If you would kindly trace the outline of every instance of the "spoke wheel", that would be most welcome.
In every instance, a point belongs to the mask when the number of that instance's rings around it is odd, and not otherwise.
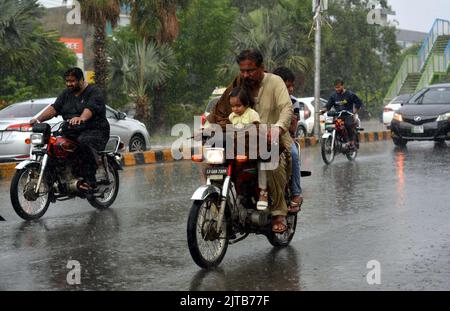
[[[89,203],[94,207],[98,209],[106,209],[110,207],[114,202],[117,196],[119,189],[119,176],[118,171],[114,169],[108,161],[108,166],[109,184],[107,184],[106,173],[102,164],[97,170],[96,177],[98,184],[96,191],[93,197],[88,198]]]
[[[45,178],[43,178],[38,192],[36,193],[35,189],[38,181],[40,170],[40,166],[36,164],[37,165],[30,165],[20,170],[17,170],[11,182],[10,193],[11,202],[17,215],[26,220],[31,220],[38,219],[44,215],[50,204],[49,195],[49,188],[46,182]]]
[[[335,155],[336,150],[335,145],[333,149],[332,146],[332,136],[330,136],[321,140],[321,153],[323,161],[327,164],[331,164],[333,162]]]
[[[195,263],[202,268],[210,268],[219,265],[225,255],[228,245],[227,225],[226,218],[223,219],[221,228],[217,229],[217,223],[219,200],[217,196],[210,196],[203,200],[194,201],[190,211],[187,227],[187,235],[189,251]]]

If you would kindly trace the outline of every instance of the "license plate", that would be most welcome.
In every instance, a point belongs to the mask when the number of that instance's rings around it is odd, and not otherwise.
[[[227,175],[227,168],[225,167],[213,167],[211,168],[206,168],[205,173],[207,175]]]
[[[411,128],[411,132],[415,134],[420,134],[424,133],[424,127],[422,126],[414,126]]]

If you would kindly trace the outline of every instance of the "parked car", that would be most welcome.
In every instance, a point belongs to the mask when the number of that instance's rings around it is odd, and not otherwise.
[[[412,94],[402,94],[392,99],[388,104],[384,106],[382,116],[382,122],[389,130],[394,113],[405,103],[411,98]]]
[[[25,144],[25,139],[29,137],[31,129],[31,125],[27,123],[33,118],[36,117],[49,105],[55,102],[56,98],[46,98],[44,99],[31,100],[10,105],[0,111],[0,160],[22,160],[29,157],[29,145]],[[144,124],[136,120],[127,117],[125,113],[117,111],[107,105],[106,116],[110,124],[111,131],[111,135],[118,135],[125,146],[125,151],[143,151],[150,149],[150,136]],[[53,126],[62,121],[62,117],[58,116],[47,121],[46,122]]]
[[[395,145],[400,146],[405,146],[407,142],[412,140],[444,142],[446,140],[450,140],[450,83],[432,85],[424,88],[411,97],[408,101],[395,112],[391,124],[392,139]]]
[[[300,116],[297,127],[296,138],[300,137],[309,136],[313,134],[314,124],[314,115],[315,111],[314,102],[314,97],[308,97],[298,98],[291,96],[298,102],[299,106],[300,112],[299,111]],[[321,130],[323,133],[324,129],[325,115],[320,115],[320,122]],[[320,110],[326,106],[327,102],[324,98],[320,98]]]

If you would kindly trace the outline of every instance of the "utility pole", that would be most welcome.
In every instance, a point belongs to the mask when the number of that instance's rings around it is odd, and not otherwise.
[[[314,106],[315,110],[314,119],[314,126],[313,133],[319,140],[320,136],[320,74],[321,52],[321,12],[327,9],[328,0],[313,0],[313,8],[315,28],[315,67],[314,90]]]

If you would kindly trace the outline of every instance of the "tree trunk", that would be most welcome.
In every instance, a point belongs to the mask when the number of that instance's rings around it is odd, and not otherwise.
[[[158,43],[166,43],[171,44],[175,39],[178,35],[179,31],[179,22],[177,18],[176,13],[177,7],[175,3],[169,5],[162,3],[164,2],[160,0],[158,8],[158,18],[161,24],[161,27],[158,33],[156,38]]]
[[[166,87],[167,86],[163,85],[153,87],[154,101],[152,119],[153,128],[151,126],[152,133],[165,134],[167,129],[166,108],[165,103],[165,99]]]
[[[95,74],[94,78],[96,86],[102,90],[104,95],[106,96],[106,87],[107,69],[106,46],[106,26],[104,22],[100,22],[95,25],[94,40],[94,66]]]
[[[146,94],[144,96],[136,98],[136,112],[134,118],[144,123],[149,131],[151,130],[150,123],[151,118],[150,111],[150,107],[149,98]]]

